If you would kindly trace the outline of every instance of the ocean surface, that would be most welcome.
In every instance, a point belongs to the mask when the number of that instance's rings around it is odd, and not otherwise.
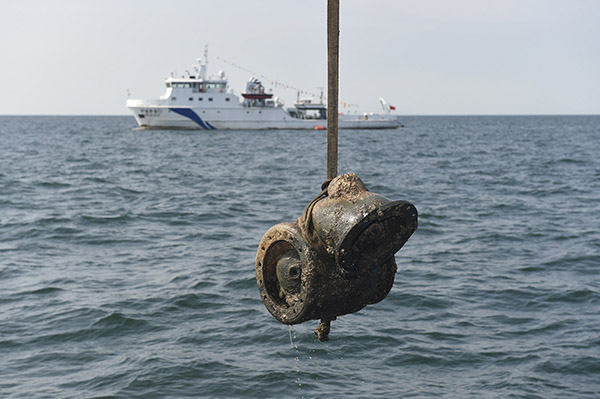
[[[277,322],[263,306],[255,282],[255,253],[261,237],[273,224],[294,221],[319,192],[326,173],[326,133],[322,131],[139,131],[132,117],[4,116],[0,118],[0,398],[600,398],[600,116],[552,116],[402,117],[403,129],[376,131],[341,131],[339,138],[339,172],[356,172],[372,192],[412,202],[419,211],[419,228],[396,257],[398,268],[393,289],[384,301],[333,321],[329,342],[318,342],[313,333],[317,321],[289,327]]]

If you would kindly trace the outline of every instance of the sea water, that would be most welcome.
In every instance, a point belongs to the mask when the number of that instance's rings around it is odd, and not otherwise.
[[[255,251],[264,232],[274,224],[294,221],[319,191],[326,174],[326,132],[315,131],[139,131],[132,117],[0,117],[0,398],[232,398],[600,398],[600,116],[546,116],[404,117],[402,129],[374,131],[341,131],[339,137],[339,172],[357,172],[370,190],[390,198],[411,201],[419,211],[419,228],[397,255],[398,270],[393,289],[384,301],[333,321],[329,343],[318,342],[313,333],[317,320],[288,328],[271,317],[260,300],[255,280]]]

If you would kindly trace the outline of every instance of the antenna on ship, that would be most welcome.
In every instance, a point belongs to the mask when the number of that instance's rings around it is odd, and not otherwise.
[[[199,78],[203,80],[206,80],[206,72],[208,61],[208,44],[205,45],[204,54],[204,58],[199,58],[197,59],[199,66]]]

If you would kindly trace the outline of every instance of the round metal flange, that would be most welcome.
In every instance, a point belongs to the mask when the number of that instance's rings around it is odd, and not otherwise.
[[[315,260],[313,252],[303,238],[298,227],[290,223],[281,223],[270,228],[263,237],[259,245],[256,260],[256,275],[257,283],[262,300],[268,310],[276,319],[285,324],[296,324],[309,319],[311,281],[314,271]]]

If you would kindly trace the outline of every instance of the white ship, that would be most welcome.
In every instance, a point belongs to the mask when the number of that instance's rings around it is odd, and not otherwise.
[[[299,99],[293,108],[285,108],[282,100],[270,93],[266,93],[263,84],[256,78],[250,79],[240,100],[229,87],[224,72],[219,71],[217,78],[207,78],[207,57],[205,52],[204,59],[198,59],[198,66],[194,67],[195,75],[189,74],[181,78],[170,77],[166,79],[166,92],[159,99],[151,100],[128,99],[126,105],[132,112],[141,129],[203,129],[207,130],[224,129],[249,130],[282,129],[327,129],[327,106],[321,101],[317,103],[310,99]],[[390,106],[380,99],[385,114],[339,115],[338,124],[339,129],[392,129],[400,126],[395,116],[390,114]]]

